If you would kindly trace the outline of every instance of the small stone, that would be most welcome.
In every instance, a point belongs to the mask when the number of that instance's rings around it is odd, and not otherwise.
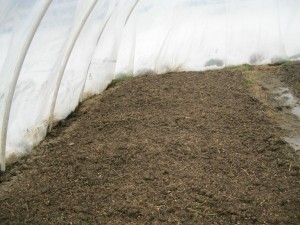
[[[72,142],[67,145],[72,146],[76,144]]]
[[[155,179],[155,177],[151,174],[145,174],[143,178],[144,180],[149,181],[154,181]]]
[[[258,220],[257,219],[255,216],[252,216],[251,219],[252,224],[256,224]]]
[[[166,170],[165,171],[164,169],[162,174],[164,175],[168,175],[170,173]]]
[[[278,159],[277,165],[280,167],[285,165],[285,162],[282,160]]]
[[[27,170],[29,168],[27,164],[23,164],[21,168],[23,169],[21,170]]]
[[[134,218],[136,218],[140,215],[140,211],[137,209],[129,209],[127,213],[128,216]]]
[[[228,177],[232,178],[236,176],[231,172],[228,174]]]
[[[61,120],[58,125],[64,127],[66,126],[66,121],[65,120]]]
[[[92,140],[88,140],[87,139],[86,144],[92,144],[94,142]]]
[[[237,217],[235,215],[231,215],[231,223],[234,223],[234,225],[237,221]]]
[[[258,150],[257,148],[257,153],[261,153],[265,152],[265,149],[263,148],[259,148]]]
[[[295,170],[290,172],[291,176],[297,176],[298,175],[298,171]]]

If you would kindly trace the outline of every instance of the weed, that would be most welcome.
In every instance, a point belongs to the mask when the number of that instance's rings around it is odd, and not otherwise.
[[[249,78],[245,78],[244,81],[244,85],[248,88],[250,88],[254,85],[255,81],[254,80]]]
[[[65,220],[65,216],[64,213],[61,213],[57,219],[59,221],[62,223],[63,223],[67,220]]]
[[[284,62],[283,61],[282,65],[287,65],[285,66],[291,65],[294,63],[292,61],[288,61],[288,60]]]
[[[244,64],[241,66],[241,70],[242,69],[245,71],[249,71],[253,69],[253,66],[249,64]]]
[[[229,66],[226,68],[231,69],[237,69],[241,66],[239,65],[232,65],[234,66]]]
[[[292,61],[286,60],[279,60],[277,61],[272,61],[271,64],[268,65],[272,66],[287,66],[292,64]]]
[[[226,68],[233,69],[239,69],[243,71],[249,71],[253,69],[253,66],[249,64],[244,64],[240,65],[229,66]]]
[[[119,77],[111,81],[112,82],[108,85],[107,89],[109,89],[115,86],[120,83],[125,81],[126,80],[130,79],[134,76],[130,74],[125,74],[123,75],[122,75]]]
[[[290,110],[294,107],[292,105],[286,105],[285,108]]]

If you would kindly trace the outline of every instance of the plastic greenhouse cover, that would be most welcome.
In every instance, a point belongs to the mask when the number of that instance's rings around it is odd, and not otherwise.
[[[66,118],[77,106],[79,102],[93,95],[101,93],[115,77],[125,74],[140,75],[149,72],[159,74],[172,71],[196,71],[246,63],[253,64],[262,64],[287,60],[300,60],[300,0],[150,0],[0,0],[0,127],[1,135],[0,140],[1,152],[6,151],[5,160],[27,153],[44,138],[51,123]],[[21,71],[17,75],[15,88],[13,75],[17,65],[21,65]],[[9,104],[9,92],[13,94],[12,105]],[[26,55],[23,63],[21,51]],[[4,153],[0,158],[4,164]],[[9,112],[9,120],[4,115]],[[33,29],[35,24],[38,25],[37,30]],[[7,122],[8,130],[4,129]],[[32,34],[33,40],[29,41]]]

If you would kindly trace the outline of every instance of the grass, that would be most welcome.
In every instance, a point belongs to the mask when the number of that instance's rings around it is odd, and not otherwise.
[[[287,72],[292,73],[293,71],[292,67],[290,67],[294,64],[293,63],[292,61],[286,61],[281,64],[281,65]]]
[[[115,86],[120,83],[124,82],[125,81],[133,78],[133,75],[131,74],[124,74],[119,77],[111,81],[112,82],[108,85],[107,89],[109,89]]]
[[[243,71],[249,71],[253,69],[253,66],[249,64],[243,64],[241,65],[229,66],[226,68],[233,69],[241,69]]]
[[[255,84],[255,80],[254,80],[250,78],[245,78],[244,81],[244,85],[248,88],[254,87],[252,86]]]
[[[282,66],[280,65],[284,66],[287,66],[292,64],[292,61],[288,60],[285,60],[276,62],[270,64],[270,66]]]
[[[290,110],[294,107],[292,105],[286,105],[285,108]]]
[[[243,64],[241,67],[243,70],[248,71],[252,70],[253,69],[253,65],[247,64]]]
[[[289,60],[285,61],[281,64],[284,65],[292,65],[294,63],[291,61],[287,61]]]

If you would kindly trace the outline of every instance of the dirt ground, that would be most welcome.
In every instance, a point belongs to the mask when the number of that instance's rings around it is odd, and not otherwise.
[[[299,79],[300,64],[252,67],[248,66],[203,72],[193,72],[171,73],[163,75],[148,75],[127,80],[112,87],[100,95],[85,102],[66,120],[60,123],[41,145],[28,156],[8,167],[7,173],[0,175],[0,224],[184,224],[217,225],[238,224],[242,225],[257,224],[300,225],[300,185],[299,158],[283,139],[285,132],[274,116],[278,110],[263,97],[264,87],[257,82],[260,73],[264,78],[275,76],[289,84],[296,84],[289,79]],[[298,90],[296,86],[291,85],[294,92]],[[288,73],[292,73],[295,77],[289,78]],[[290,65],[295,72],[291,72]]]
[[[299,98],[300,98],[300,62],[296,62],[294,63],[289,63],[282,66],[283,72],[282,71],[281,81],[285,82],[288,86],[292,88],[293,93]]]

